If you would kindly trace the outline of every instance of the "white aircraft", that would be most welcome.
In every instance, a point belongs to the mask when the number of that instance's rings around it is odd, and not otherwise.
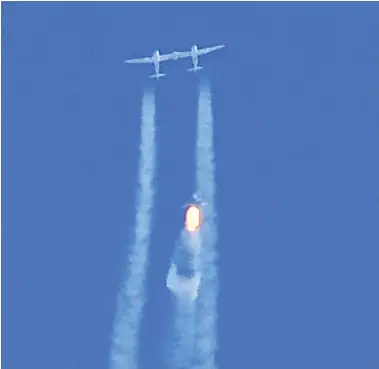
[[[203,201],[197,193],[194,193],[193,195],[193,199],[198,203],[196,204],[202,205],[206,205],[207,203]]]
[[[190,206],[202,206],[207,205],[207,202],[203,201],[201,197],[196,193],[195,192],[192,196],[193,202],[185,203],[186,204],[182,205],[182,208],[188,208]]]
[[[123,62],[128,63],[134,63],[138,64],[143,63],[150,63],[154,64],[155,72],[156,73],[149,76],[151,78],[156,78],[157,80],[161,77],[165,76],[165,74],[161,73],[160,72],[160,62],[170,60],[176,60],[177,58],[176,53],[165,54],[161,55],[159,51],[160,50],[156,50],[151,57],[147,57],[143,58],[126,60]]]
[[[191,48],[191,51],[182,52],[178,52],[176,51],[172,53],[174,61],[175,60],[181,58],[191,57],[192,59],[193,64],[193,68],[188,69],[188,71],[192,71],[196,72],[204,67],[199,66],[199,62],[198,57],[220,49],[225,47],[225,45],[220,45],[199,49],[197,45],[193,45]]]

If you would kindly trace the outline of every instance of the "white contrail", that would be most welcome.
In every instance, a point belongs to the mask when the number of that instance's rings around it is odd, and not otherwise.
[[[138,344],[140,327],[145,299],[145,281],[148,258],[148,249],[150,238],[151,215],[154,197],[154,188],[153,183],[155,171],[155,96],[153,90],[148,90],[144,94],[142,108],[139,179],[137,194],[136,218],[135,231],[135,239],[129,250],[129,259],[125,266],[128,272],[120,288],[117,301],[117,310],[113,330],[110,360],[110,369],[138,369]]]
[[[215,358],[217,346],[217,308],[218,280],[216,262],[217,254],[215,248],[217,237],[214,200],[215,192],[213,141],[213,123],[210,88],[206,82],[200,85],[196,150],[196,196],[206,203],[200,206],[203,218],[203,222],[200,228],[195,232],[182,231],[181,240],[176,247],[175,253],[183,256],[183,250],[189,251],[189,257],[184,257],[184,265],[190,268],[189,276],[177,266],[182,263],[183,258],[174,257],[167,276],[167,287],[176,295],[176,305],[174,326],[175,332],[174,343],[171,348],[174,354],[170,357],[172,369],[216,369]]]
[[[194,361],[194,368],[199,369],[216,369],[215,357],[217,349],[217,308],[218,286],[217,257],[216,247],[217,237],[217,232],[214,200],[215,202],[215,174],[213,140],[213,124],[212,103],[210,87],[208,82],[202,82],[200,86],[198,109],[197,146],[196,152],[197,168],[196,178],[197,182],[197,194],[207,203],[203,208],[203,223],[200,229],[202,243],[201,252],[202,276],[197,304],[196,321],[196,335]]]

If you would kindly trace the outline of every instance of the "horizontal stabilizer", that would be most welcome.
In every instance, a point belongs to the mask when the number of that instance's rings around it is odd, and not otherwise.
[[[153,74],[148,77],[150,78],[154,78],[158,80],[159,78],[164,76],[167,74],[160,73],[158,74]]]
[[[195,67],[194,67],[187,70],[187,71],[192,72],[197,72],[199,70],[203,69],[203,67],[199,66]]]

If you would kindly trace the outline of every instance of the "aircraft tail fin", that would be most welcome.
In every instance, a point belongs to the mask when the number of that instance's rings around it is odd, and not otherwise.
[[[160,77],[163,77],[167,74],[159,73],[157,74],[153,74],[148,77],[150,78],[154,78],[158,80]]]
[[[199,70],[203,69],[203,67],[201,66],[196,66],[198,67],[194,67],[187,70],[187,71],[191,72],[195,72],[195,73]]]

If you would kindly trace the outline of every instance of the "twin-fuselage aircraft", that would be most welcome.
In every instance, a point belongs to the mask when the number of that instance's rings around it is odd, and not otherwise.
[[[220,45],[198,49],[197,45],[193,45],[190,51],[182,51],[184,52],[177,51],[167,54],[160,54],[159,50],[154,51],[153,56],[149,57],[134,59],[125,60],[124,63],[133,63],[137,64],[146,63],[150,63],[154,65],[155,73],[149,77],[158,79],[161,77],[165,76],[165,74],[160,72],[160,62],[171,60],[177,60],[183,58],[191,57],[192,59],[193,67],[187,70],[195,72],[203,68],[199,64],[199,56],[207,54],[225,47],[225,45]]]

